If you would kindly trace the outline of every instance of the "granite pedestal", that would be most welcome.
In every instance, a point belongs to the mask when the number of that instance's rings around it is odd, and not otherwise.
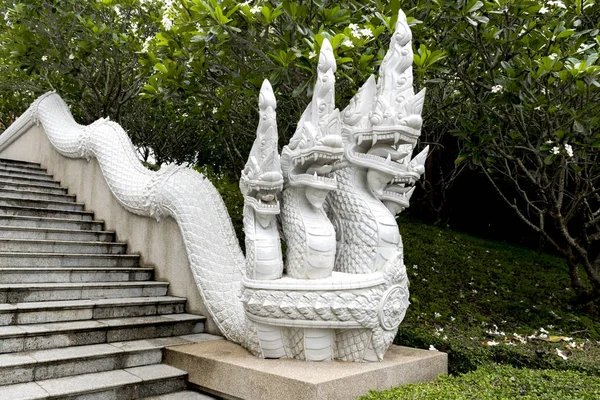
[[[290,359],[258,359],[240,346],[228,341],[221,340],[184,345],[166,349],[166,363],[189,372],[189,383],[203,391],[228,399],[266,400],[273,399],[300,400],[339,400],[354,399],[367,393],[371,389],[383,390],[409,383],[432,380],[439,375],[447,373],[447,354],[443,353],[398,346],[391,346],[382,362],[368,363],[360,363],[336,361],[330,362],[308,362]]]

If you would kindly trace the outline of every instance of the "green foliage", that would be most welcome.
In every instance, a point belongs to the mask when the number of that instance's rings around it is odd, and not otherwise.
[[[367,395],[360,397],[361,400],[391,400],[395,399],[434,400],[444,399],[453,400],[482,399],[481,400],[527,399],[586,400],[597,399],[600,395],[600,378],[596,376],[591,376],[581,373],[566,371],[520,369],[508,366],[494,365],[488,365],[477,370],[460,376],[443,376],[430,383],[411,384],[389,390],[378,392],[373,391]]]
[[[23,80],[9,82],[19,84],[37,95],[49,90],[56,90],[73,104],[73,112],[87,124],[100,117],[107,116],[118,119],[122,106],[139,92],[140,84],[146,77],[138,75],[139,57],[145,37],[153,36],[157,29],[156,20],[161,8],[151,2],[140,3],[135,0],[109,0],[84,2],[73,0],[60,1],[50,0],[24,0],[19,2],[5,1],[0,2],[4,16],[2,33],[0,37],[0,60],[9,72],[13,72]],[[3,91],[11,89],[22,91],[23,87],[7,87],[3,81]],[[37,86],[32,87],[27,80],[27,75]]]
[[[502,243],[479,239],[449,230],[431,226],[403,217],[398,219],[405,249],[405,263],[411,284],[410,306],[396,338],[396,344],[427,349],[432,346],[449,354],[450,373],[461,373],[471,371],[490,362],[540,369],[566,369],[600,374],[600,320],[572,302],[573,296],[565,265],[561,258]],[[556,350],[563,352],[568,359],[563,361]],[[558,341],[548,341],[555,336]]]
[[[300,116],[310,99],[320,46],[325,37],[331,41],[338,65],[338,104],[344,105],[382,60],[398,7],[374,1],[369,2],[349,1],[344,2],[316,1],[303,3],[287,1],[267,2],[258,1],[242,3],[230,0],[215,1],[183,0],[169,4],[166,10],[162,30],[149,45],[148,59],[143,61],[144,67],[152,76],[144,87],[144,97],[151,99],[174,99],[185,98],[194,102],[196,107],[190,110],[190,117],[197,121],[206,138],[216,145],[215,151],[200,159],[200,163],[238,171],[242,169],[255,136],[258,93],[262,81],[267,78],[273,84],[278,100],[278,117],[281,145],[287,143]]]

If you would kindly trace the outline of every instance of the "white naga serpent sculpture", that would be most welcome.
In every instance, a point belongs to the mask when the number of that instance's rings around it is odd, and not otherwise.
[[[214,186],[200,174],[186,167],[168,166],[157,172],[148,171],[138,160],[131,141],[118,124],[102,119],[86,127],[76,123],[61,98],[53,92],[40,97],[3,135],[10,135],[33,123],[41,124],[52,144],[61,155],[72,158],[96,158],[112,192],[121,205],[133,213],[158,218],[169,216],[175,219],[182,233],[193,275],[208,311],[225,337],[242,345],[258,357],[321,360],[377,361],[382,359],[393,339],[408,307],[408,283],[403,263],[402,244],[394,216],[408,206],[414,183],[422,174],[427,148],[411,161],[410,156],[420,134],[424,91],[415,95],[412,86],[412,63],[411,34],[404,14],[400,12],[390,48],[381,66],[379,82],[371,76],[341,114],[335,107],[335,59],[330,45],[326,40],[322,46],[313,98],[303,115],[290,142],[282,151],[281,162],[277,150],[276,100],[270,84],[265,80],[259,98],[260,119],[255,142],[239,183],[245,200],[244,221],[247,255],[242,253],[225,206]],[[284,267],[278,223],[280,218],[288,250]]]

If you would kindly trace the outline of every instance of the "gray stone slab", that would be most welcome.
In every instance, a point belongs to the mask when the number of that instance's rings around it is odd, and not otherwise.
[[[5,386],[0,386],[0,399],[13,400],[13,399],[26,400],[32,400],[45,399],[49,398],[49,394],[41,387],[36,383],[31,382],[27,383]]]
[[[151,365],[131,368],[125,369],[125,371],[138,377],[144,381],[148,381],[162,379],[168,379],[178,377],[182,377],[186,375],[186,372],[174,367],[168,365],[162,364]]]
[[[88,357],[96,357],[103,355],[118,353],[120,350],[109,344],[97,344],[95,345],[80,346],[64,348],[43,350],[28,352],[29,356],[39,362],[55,362],[70,359]]]
[[[200,393],[189,391],[183,391],[179,392],[150,397],[146,397],[139,400],[217,400],[217,398],[215,397]]]
[[[36,382],[41,387],[52,396],[64,396],[71,395],[75,393],[82,393],[112,388],[124,385],[134,384],[142,381],[142,379],[124,370],[117,370],[88,374],[47,380]]]
[[[370,363],[356,363],[337,361],[318,363],[287,359],[267,360],[256,358],[240,346],[225,340],[213,340],[167,348],[165,352],[166,362],[189,373],[189,382],[203,390],[230,399],[262,400],[267,399],[308,400],[339,400],[354,399],[367,393],[370,389],[382,390],[408,383],[432,380],[439,375],[447,373],[447,354],[398,346],[391,346],[382,362]]]

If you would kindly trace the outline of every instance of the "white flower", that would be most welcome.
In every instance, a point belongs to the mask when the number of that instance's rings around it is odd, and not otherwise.
[[[45,55],[41,57],[42,62],[43,61],[47,61],[48,57]]]
[[[559,357],[560,357],[564,360],[566,361],[568,358],[562,351],[557,348],[556,350]]]
[[[212,113],[215,114],[218,112],[218,108],[216,107],[215,106],[212,110]]]
[[[452,322],[455,321],[456,318],[452,316],[450,318]]]
[[[164,28],[167,31],[171,29],[173,25],[173,20],[169,17],[167,13],[166,12],[163,16],[162,21],[161,21]]]
[[[548,56],[551,60],[555,60],[558,56],[557,53],[553,53]]]
[[[488,341],[487,344],[489,346],[495,346],[499,344],[498,342],[492,341]]]
[[[350,28],[354,36],[358,36],[359,34],[359,26],[356,24],[352,23],[348,25],[348,28]]]
[[[563,337],[562,340],[564,341],[568,341],[566,342],[571,341],[574,339],[570,337]]]
[[[565,151],[566,151],[568,156],[571,157],[573,157],[573,150],[571,145],[567,144],[565,144],[564,147]]]
[[[413,269],[416,269],[414,270],[418,269],[418,267],[415,263],[415,265],[413,265]]]
[[[361,37],[362,36],[366,38],[372,38],[373,36],[373,34],[370,28],[364,28],[360,30]]]
[[[437,349],[432,345],[429,346],[429,351],[440,351]]]
[[[541,7],[538,12],[538,13],[543,14],[545,14],[549,12],[549,9],[546,7]]]
[[[348,38],[346,39],[342,42],[342,45],[346,47],[353,48],[354,46],[353,42],[349,39]]]
[[[548,338],[548,335],[543,333],[538,336],[540,339],[544,339]]]
[[[558,155],[560,152],[560,148],[558,146],[554,146],[551,151],[554,155]]]
[[[152,37],[147,37],[145,40],[141,50],[142,53],[147,53],[149,48],[149,44],[152,39]]]
[[[68,58],[70,59],[68,60],[72,60],[76,57],[72,54],[70,54]]]
[[[316,51],[311,51],[309,54],[309,59],[315,58],[316,56]]]
[[[474,294],[477,294],[479,292],[475,289],[472,290]]]
[[[547,2],[547,5],[555,6],[556,7],[565,9],[567,8],[565,4],[560,0],[551,0]]]
[[[256,5],[250,8],[250,11],[252,14],[256,14],[261,13],[262,7],[260,5]]]
[[[441,317],[441,314],[437,312],[434,312],[434,317],[437,318]]]
[[[494,93],[499,93],[503,92],[504,89],[503,86],[499,85],[495,85],[491,88],[491,92]]]
[[[575,348],[576,346],[576,342],[574,341],[572,342],[570,342],[569,345],[570,347]]]
[[[541,329],[540,327],[540,332],[545,333],[549,333],[547,330],[542,327]]]

